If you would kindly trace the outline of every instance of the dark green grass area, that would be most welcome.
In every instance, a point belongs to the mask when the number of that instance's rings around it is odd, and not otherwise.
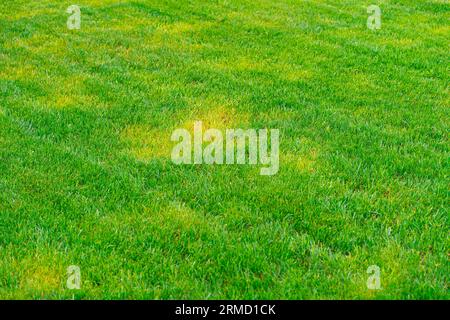
[[[68,1],[21,1],[0,2],[0,299],[337,299],[448,299],[449,251],[448,197],[449,155],[449,76],[450,4],[445,1],[255,0],[213,1],[76,1],[81,8],[81,30],[66,29]],[[176,128],[189,127],[196,119],[217,128],[275,128],[280,130],[280,171],[276,176],[260,176],[258,166],[179,166],[172,164],[170,135]],[[382,8],[382,29],[373,32],[366,27],[367,8],[372,3]],[[81,290],[66,289],[66,269],[72,264],[81,267]],[[368,290],[366,269],[373,264],[381,268],[381,290]]]

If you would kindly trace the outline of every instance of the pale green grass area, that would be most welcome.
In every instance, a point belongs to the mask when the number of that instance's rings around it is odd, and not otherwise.
[[[448,162],[450,5],[445,1],[390,0],[380,1],[323,0],[147,1],[77,1],[82,13],[81,31],[66,29],[68,1],[19,1],[0,2],[0,298],[5,299],[325,299],[432,299],[448,299],[449,252],[448,203]],[[276,128],[281,131],[280,170],[276,176],[260,176],[258,166],[175,166],[170,159],[172,131],[178,128],[192,128],[193,121],[201,119],[208,128]],[[81,268],[82,288],[76,292],[66,289],[66,267],[77,264]],[[378,4],[382,10],[382,30],[370,31],[366,26],[368,4]],[[377,264],[381,269],[381,290],[367,290],[368,266]]]

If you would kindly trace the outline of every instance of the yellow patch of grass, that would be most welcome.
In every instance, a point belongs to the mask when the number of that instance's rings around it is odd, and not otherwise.
[[[439,26],[441,27],[436,27],[431,30],[432,33],[436,35],[448,36],[449,33],[450,35],[450,27],[446,26]]]
[[[33,290],[36,289],[53,289],[57,290],[61,289],[60,282],[60,275],[56,271],[49,267],[46,266],[42,267],[36,267],[29,273],[29,277],[25,278],[22,284],[25,288]]]
[[[197,121],[202,121],[203,132],[212,128],[221,130],[225,130],[229,128],[243,128],[247,126],[249,122],[249,115],[238,111],[228,103],[221,102],[220,98],[214,97],[192,100],[187,102],[191,104],[191,112],[185,117],[188,118],[177,127],[163,128],[150,127],[145,125],[134,125],[126,127],[121,134],[122,141],[129,145],[128,151],[137,159],[143,161],[148,161],[155,158],[163,158],[170,159],[172,150],[175,143],[170,140],[172,134],[174,130],[181,128],[188,130],[193,137],[194,123]]]
[[[139,160],[146,161],[156,158],[170,158],[172,146],[172,142],[170,140],[171,132],[165,130],[161,130],[157,128],[152,128],[142,125],[133,125],[128,127],[122,132],[121,136],[124,141],[130,144],[130,153]]]
[[[409,48],[419,44],[421,43],[419,41],[407,38],[391,39],[393,38],[389,39],[384,39],[380,41],[380,44],[392,46],[397,47]]]
[[[310,70],[300,70],[292,68],[292,66],[285,66],[283,65],[279,70],[280,73],[283,78],[289,81],[295,81],[301,79],[311,79],[313,74]]]
[[[176,201],[177,202],[171,202],[166,209],[163,214],[164,215],[164,219],[168,219],[176,223],[184,229],[188,230],[194,227],[198,227],[202,228],[206,227],[209,223],[204,216],[193,210],[185,205],[184,203]]]
[[[291,153],[285,154],[280,154],[280,163],[282,164],[286,163],[297,170],[301,172],[311,173],[316,171],[317,167],[317,157],[318,153],[317,149],[312,149],[308,151],[310,152],[295,154]]]
[[[38,291],[42,290],[49,291],[58,291],[64,289],[61,285],[64,279],[65,272],[54,263],[52,261],[54,257],[44,256],[35,256],[19,261],[15,260],[11,263],[15,264],[14,270],[27,270],[22,274],[20,276],[20,287],[28,291]]]
[[[220,70],[231,71],[254,71],[263,72],[269,69],[260,61],[255,58],[241,56],[241,57],[231,61],[228,60],[215,63],[212,64],[213,67]]]
[[[192,99],[187,102],[192,106],[189,118],[181,127],[192,131],[195,121],[202,121],[204,130],[212,128],[222,130],[228,128],[232,128],[245,127],[249,122],[249,117],[248,113],[238,112],[234,106],[236,103],[227,101],[218,97],[210,97],[202,99]]]
[[[0,69],[0,78],[6,80],[28,80],[36,76],[36,71],[35,67],[25,64],[21,64],[23,65],[12,66],[8,66],[4,68]]]

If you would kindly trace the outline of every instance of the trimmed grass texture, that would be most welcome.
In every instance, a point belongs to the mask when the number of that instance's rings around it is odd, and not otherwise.
[[[449,29],[450,5],[445,1],[390,0],[378,1],[322,0],[148,1],[76,1],[81,9],[81,30],[66,29],[68,1],[16,1],[0,2],[0,299],[337,299],[448,299],[448,219]],[[195,119],[212,128],[275,128],[280,130],[280,172],[272,177],[259,176],[259,166],[176,166],[170,161],[171,133],[177,128],[190,128]],[[378,4],[382,11],[382,29],[373,32],[366,27],[369,4]],[[81,290],[66,289],[66,269],[72,264],[81,267]],[[373,264],[381,268],[381,290],[368,290],[366,269]]]

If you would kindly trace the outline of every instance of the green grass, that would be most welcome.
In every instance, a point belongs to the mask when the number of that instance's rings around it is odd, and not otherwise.
[[[82,13],[81,30],[67,30],[65,11],[72,1],[1,1],[0,6],[0,299],[315,299],[415,299],[449,299],[448,161],[450,4],[442,0],[386,0],[382,1],[316,0],[118,1],[77,1]],[[217,128],[276,128],[280,130],[280,172],[274,176],[260,176],[258,166],[176,166],[170,160],[170,133],[197,120]],[[369,4],[379,4],[382,10],[382,30],[372,31],[365,26]],[[71,265],[81,266],[82,288],[76,292],[66,289],[66,268]],[[381,290],[367,290],[368,266],[377,264],[381,269]]]

